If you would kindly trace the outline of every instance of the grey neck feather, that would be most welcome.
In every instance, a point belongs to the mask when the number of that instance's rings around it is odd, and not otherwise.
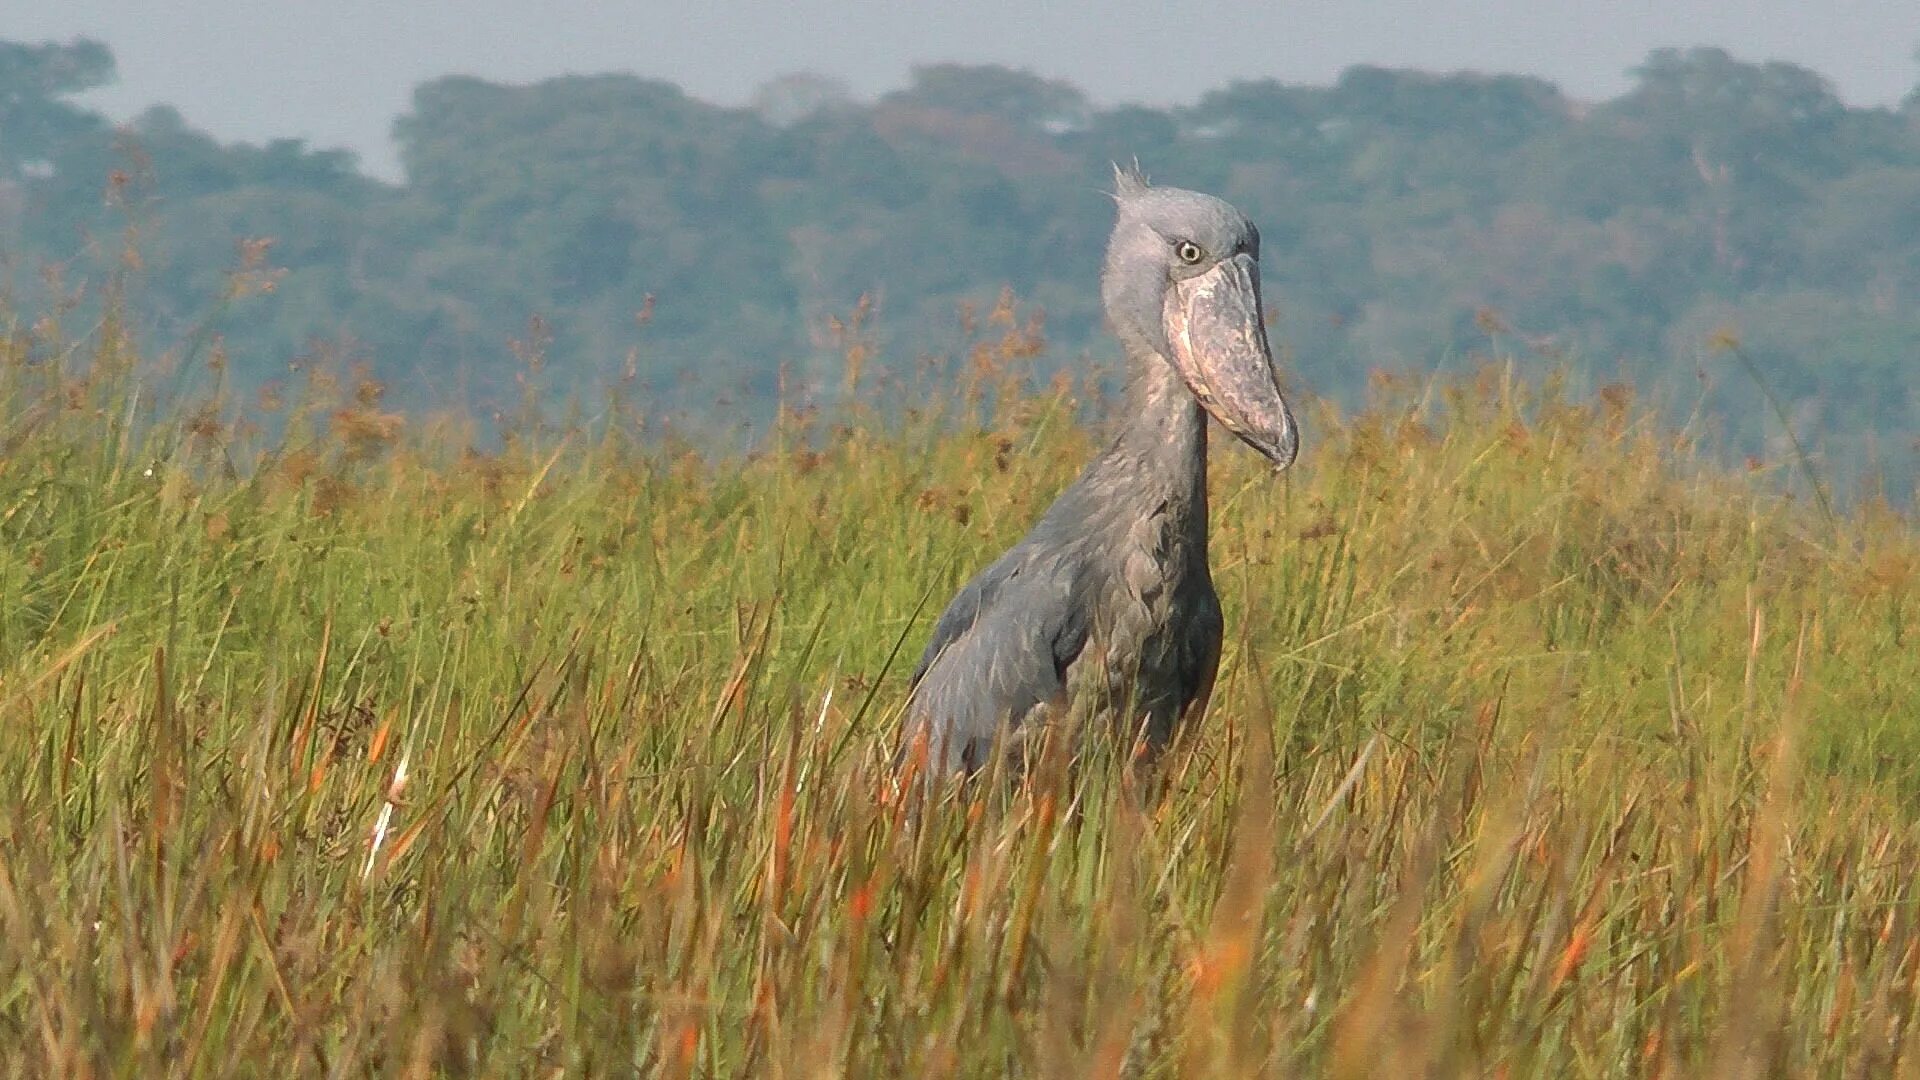
[[[1120,513],[1135,520],[1150,514],[1163,513],[1184,528],[1204,558],[1207,511],[1206,486],[1206,429],[1204,412],[1170,363],[1156,355],[1130,350],[1132,370],[1115,438],[1090,472],[1101,474],[1106,496]]]

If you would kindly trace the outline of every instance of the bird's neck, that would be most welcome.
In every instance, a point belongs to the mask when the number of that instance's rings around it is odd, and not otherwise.
[[[1152,353],[1134,358],[1121,427],[1109,454],[1122,459],[1140,481],[1135,488],[1144,497],[1168,504],[1166,509],[1194,521],[1203,536],[1206,518],[1206,415],[1170,363]]]

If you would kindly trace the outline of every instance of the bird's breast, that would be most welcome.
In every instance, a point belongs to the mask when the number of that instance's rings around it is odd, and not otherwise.
[[[1096,626],[1097,654],[1111,692],[1137,680],[1140,686],[1178,683],[1186,649],[1181,646],[1216,603],[1205,556],[1204,541],[1197,541],[1188,523],[1164,509],[1135,517],[1121,531],[1110,561],[1111,572],[1102,589]]]

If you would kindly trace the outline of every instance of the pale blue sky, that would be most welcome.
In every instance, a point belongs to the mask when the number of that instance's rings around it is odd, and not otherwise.
[[[121,83],[92,100],[118,118],[157,102],[172,102],[195,124],[224,138],[258,140],[284,135],[357,150],[371,169],[391,176],[396,169],[387,131],[416,83],[452,72],[520,82],[568,72],[626,71],[673,80],[702,98],[736,104],[772,75],[807,69],[839,76],[865,95],[900,85],[914,62],[949,60],[1008,63],[1072,81],[1101,102],[1185,102],[1234,78],[1272,77],[1294,82],[1326,82],[1351,63],[1524,72],[1551,78],[1579,97],[1604,98],[1627,85],[1626,70],[1657,45],[1721,44],[1745,59],[1786,59],[1818,70],[1855,104],[1893,104],[1920,80],[1920,0],[1185,0],[786,0],[778,3],[698,2],[339,0],[323,3],[222,0],[0,0],[0,39],[29,40],[91,35],[111,45],[119,60]]]

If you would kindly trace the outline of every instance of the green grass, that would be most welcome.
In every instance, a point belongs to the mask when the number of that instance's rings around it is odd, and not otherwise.
[[[1573,402],[1492,362],[1474,378],[1428,386],[1381,385],[1375,406],[1354,416],[1318,409],[1298,468],[1276,482],[1235,444],[1215,444],[1214,557],[1230,638],[1211,714],[1147,794],[1099,749],[1077,769],[1040,768],[1015,792],[964,792],[919,815],[893,795],[889,764],[906,671],[950,590],[1023,530],[1092,450],[1078,389],[1010,390],[1028,340],[983,341],[966,385],[894,422],[857,407],[832,420],[789,416],[761,454],[722,462],[640,443],[622,409],[568,431],[513,428],[500,452],[473,453],[462,427],[388,417],[374,387],[315,378],[268,441],[219,403],[152,417],[133,388],[131,351],[111,325],[65,360],[29,365],[22,333],[0,359],[0,1055],[13,1075],[1301,1076],[1918,1075],[1920,829],[1920,532],[1881,507],[1830,518],[1697,462],[1617,390]]]

